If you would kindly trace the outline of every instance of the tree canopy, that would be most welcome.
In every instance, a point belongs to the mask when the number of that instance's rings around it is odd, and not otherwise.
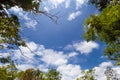
[[[107,57],[111,60],[115,60],[118,65],[120,65],[120,4],[118,3],[116,4],[110,4],[104,9],[102,9],[104,10],[99,13],[101,14],[96,15],[92,15],[88,18],[86,19],[85,24],[85,32],[84,36],[87,41],[94,40],[92,41],[99,40],[105,42],[107,44],[106,48],[104,52],[105,56],[109,56]]]
[[[46,72],[40,71],[42,70],[30,68],[25,70],[25,71],[17,69],[17,64],[14,63],[16,62],[12,60],[12,56],[10,55],[5,58],[3,57],[4,58],[0,58],[0,63],[4,64],[2,65],[0,65],[0,80],[61,80],[61,74],[55,69],[50,69]]]
[[[89,0],[89,3],[92,4],[94,4],[101,12],[105,7],[106,9],[107,5],[115,3],[120,0]]]
[[[89,69],[91,70],[87,70],[83,71],[83,73],[84,75],[79,78],[75,79],[78,80],[97,80],[95,78],[96,74],[95,76],[95,70]]]
[[[17,6],[20,8],[23,8],[24,11],[33,12],[37,13],[37,12],[41,11],[39,9],[40,1],[42,0],[0,0],[0,48],[1,48],[5,47],[2,45],[5,44],[7,45],[7,48],[13,48],[17,46],[17,47],[20,46],[26,46],[25,42],[21,36],[20,30],[21,24],[20,26],[19,20],[17,16],[13,14],[8,14],[8,11],[6,11],[12,7]]]

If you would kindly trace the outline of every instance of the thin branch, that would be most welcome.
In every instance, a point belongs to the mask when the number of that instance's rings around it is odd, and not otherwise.
[[[46,11],[37,11],[37,13],[40,13],[48,17],[49,18],[54,22],[57,24],[57,21],[58,21],[58,16],[56,16],[56,14],[51,14],[46,12]],[[58,14],[58,13],[57,13]]]
[[[27,56],[25,56],[21,49],[18,47],[19,50],[22,56],[23,55],[25,57],[31,59],[29,60],[33,60]]]

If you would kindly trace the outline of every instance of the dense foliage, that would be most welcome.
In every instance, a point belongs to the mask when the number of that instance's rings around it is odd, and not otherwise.
[[[101,14],[95,15],[91,15],[85,22],[85,32],[84,36],[87,41],[94,40],[92,41],[96,40],[99,40],[105,42],[107,45],[105,51],[104,55],[105,54],[110,60],[115,60],[118,65],[120,65],[120,4],[118,3],[116,4],[111,4],[107,6],[104,10],[99,13]]]
[[[21,80],[61,80],[61,76],[59,72],[54,69],[51,69],[47,72],[41,72],[43,71],[33,69],[33,68],[25,70],[26,71],[20,71],[16,69],[18,68],[16,68],[12,65],[11,64],[9,65],[0,67],[0,80],[16,80],[14,79]],[[49,76],[47,75],[50,74]]]

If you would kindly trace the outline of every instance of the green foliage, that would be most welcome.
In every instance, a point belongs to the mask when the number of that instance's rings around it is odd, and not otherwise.
[[[78,80],[98,80],[100,79],[95,79],[95,77],[100,76],[95,74],[95,70],[91,69],[93,70],[90,69],[88,70],[83,71],[83,76],[80,76],[82,77],[75,79]],[[106,78],[106,80],[120,80],[120,78],[117,77],[118,74],[114,71],[116,70],[114,70],[110,67],[107,67],[104,73]],[[99,73],[98,72],[98,74],[99,74]]]
[[[104,55],[109,57],[108,58],[111,60],[115,60],[117,64],[120,63],[120,4],[114,4],[116,5],[111,4],[109,5],[102,11],[101,12],[100,14],[96,15],[91,15],[85,22],[85,32],[84,36],[87,41],[94,40],[92,41],[99,40],[104,42],[107,44]]]
[[[59,72],[58,72],[54,69],[50,69],[46,75],[48,78],[47,80],[61,80],[61,76]]]
[[[9,17],[5,18],[1,17],[0,20],[0,38],[1,36],[0,40],[0,44],[4,44],[2,43],[6,44],[10,44],[8,46],[8,48],[13,48],[11,47],[15,45],[18,46],[25,46],[24,40],[22,40],[22,39],[19,32],[20,32],[19,27],[20,29],[20,25],[17,17],[18,16],[12,15]]]
[[[2,63],[4,64],[0,66],[0,80],[14,80],[17,76],[17,69],[14,63],[11,59],[10,57],[12,56],[9,56],[6,58],[0,58],[0,61],[2,59]],[[8,64],[5,64],[6,63]]]
[[[32,68],[28,69],[24,71],[21,71],[16,68],[16,66],[17,66],[11,58],[11,55],[9,55],[9,56],[5,58],[3,57],[0,58],[0,62],[3,64],[0,66],[0,80],[16,80],[14,79],[21,80],[61,80],[61,74],[57,71],[55,70],[57,69],[49,69],[48,72],[43,72],[38,69],[37,70]]]
[[[31,69],[33,68],[29,69],[28,69],[24,71],[18,71],[15,66],[14,63],[12,63],[10,64],[5,66],[1,66],[0,69],[0,80],[15,80],[13,79],[22,80],[61,80],[61,76],[60,73],[55,70],[50,70],[47,72],[46,73],[39,70]],[[49,77],[48,75],[49,73]]]
[[[17,6],[21,8],[24,8],[22,9],[29,12],[33,12],[38,13],[40,11],[39,8],[39,7],[41,0],[0,0],[0,48],[3,49],[4,49],[4,48],[3,44],[7,44],[7,48],[13,48],[21,46],[26,46],[25,42],[21,36],[20,32],[20,28],[21,26],[19,22],[19,20],[16,15],[10,14],[8,14],[7,10],[11,8],[12,7]]]
[[[39,74],[36,74],[36,71],[33,69],[28,69],[25,71],[23,71],[19,73],[19,75],[18,79],[21,80],[39,80]]]
[[[79,78],[75,79],[78,80],[97,80],[95,78],[96,74],[95,76],[95,70],[86,70],[88,71],[83,71],[83,73],[84,75]]]
[[[31,68],[32,69],[26,69],[28,70],[19,72],[19,76],[18,79],[21,80],[61,80],[61,76],[59,72],[58,73],[55,69],[51,69],[47,72],[46,73],[39,70],[35,70]]]
[[[116,3],[120,1],[118,0],[89,0],[89,3],[94,4],[101,12],[105,7],[106,9],[107,5],[112,4],[116,4]]]

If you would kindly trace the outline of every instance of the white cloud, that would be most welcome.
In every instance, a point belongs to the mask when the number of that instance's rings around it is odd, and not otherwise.
[[[71,58],[69,57],[73,57],[79,54],[76,52],[71,52],[72,53],[69,53],[68,57]]]
[[[65,8],[69,8],[70,4],[70,0],[66,0],[65,4]]]
[[[81,54],[87,54],[92,52],[94,48],[95,49],[96,49],[100,46],[98,44],[92,41],[88,42],[87,41],[83,41],[83,42],[73,44],[74,48],[78,51],[80,51]]]
[[[73,20],[80,15],[81,15],[81,12],[79,11],[75,12],[74,12],[69,15],[68,18],[69,21]]]
[[[83,6],[88,0],[44,0],[46,1],[42,1],[42,5],[44,5],[44,7],[47,7],[43,9],[47,10],[46,9],[46,8],[49,9],[50,10],[55,9],[61,6],[61,5],[65,7],[63,8],[69,8],[71,3],[73,3],[75,2],[76,7],[75,6],[76,10],[77,10]],[[73,1],[74,1],[74,2],[73,2]]]
[[[53,3],[51,4],[54,5],[55,8],[57,8],[57,6],[61,4],[66,0],[48,0]]]
[[[67,56],[62,53],[64,52],[58,52],[51,49],[47,49],[43,51],[43,55],[41,60],[48,64],[54,65],[59,66],[57,65],[62,65],[67,63]]]
[[[74,50],[78,51],[82,54],[88,54],[92,52],[94,48],[95,49],[98,49],[99,46],[100,45],[92,41],[88,42],[86,41],[82,41],[80,42],[73,43],[71,46],[70,44],[64,47],[66,48],[63,49],[68,50]]]
[[[66,45],[64,48],[64,50],[74,50],[74,49],[73,45],[69,44],[70,45]]]
[[[98,67],[93,68],[95,69],[95,74],[97,75],[96,78],[98,80],[107,80],[105,74],[104,73],[106,69],[108,66],[112,68],[116,73],[117,74],[117,78],[120,78],[119,75],[120,77],[120,67],[118,66],[119,67],[114,67],[114,65],[110,62],[105,62],[101,63]]]
[[[77,9],[81,8],[83,4],[86,4],[84,3],[88,1],[86,0],[76,0],[76,9]]]
[[[44,5],[44,10],[48,10],[46,11],[58,8],[58,6],[60,6],[63,2],[64,4],[65,0],[45,0],[47,1],[42,1],[42,5]]]
[[[30,20],[26,22],[25,25],[29,28],[35,28],[35,27],[37,24],[36,20]]]
[[[70,64],[66,65],[63,65],[58,67],[57,69],[63,76],[62,75],[62,80],[75,80],[79,75],[80,77],[81,71],[81,69],[79,65],[75,65]]]
[[[15,6],[11,8],[10,11],[15,14],[17,15],[21,18],[25,19],[26,20],[30,20],[30,17],[29,19],[28,14],[25,14],[22,8],[17,7],[19,6]]]
[[[27,28],[36,28],[37,23],[38,24],[36,20],[31,19],[28,15],[28,13],[24,12],[23,9],[18,7],[19,6],[15,6],[13,7],[9,10],[13,13],[17,15],[20,20],[24,20],[26,21],[22,24],[26,25]]]
[[[47,13],[48,12],[51,10],[49,8],[45,6],[44,9]]]
[[[104,73],[106,69],[108,66],[112,66],[112,63],[110,62],[105,62],[101,63],[98,67],[93,68],[95,69],[95,74],[99,75],[95,78],[98,80],[107,80]]]
[[[20,48],[25,56],[28,56],[26,57],[25,57],[21,54],[19,50],[12,51],[14,52],[13,59],[15,59],[16,61],[16,58],[18,63],[19,63],[21,64],[17,66],[18,69],[23,70],[30,68],[37,68],[43,71],[47,71],[51,65],[56,66],[56,69],[61,72],[62,76],[63,74],[62,79],[63,80],[73,80],[79,76],[81,71],[81,69],[79,65],[75,65],[69,64],[68,63],[69,58],[73,57],[79,54],[75,52],[71,52],[67,54],[66,54],[62,51],[58,51],[51,49],[47,49],[43,46],[45,45],[40,45],[33,42],[28,42],[27,45],[33,52],[32,54],[31,52],[28,48],[24,47],[20,47]],[[34,57],[35,55],[39,56],[39,58]],[[34,66],[34,64],[36,65],[38,66]],[[42,62],[41,64],[39,63]],[[30,58],[27,58],[28,57]]]
[[[13,60],[17,60],[18,63],[17,68],[21,70],[25,70],[29,68],[37,68],[43,71],[48,71],[49,67],[49,66],[54,65],[52,66],[56,66],[57,71],[59,71],[62,75],[62,80],[74,80],[84,74],[81,73],[81,69],[80,65],[72,64],[67,63],[69,62],[69,58],[73,57],[79,54],[75,52],[71,52],[67,54],[66,54],[62,51],[58,51],[51,49],[47,49],[43,46],[45,45],[40,45],[33,42],[28,42],[27,44],[29,48],[33,51],[31,54],[31,52],[28,48],[24,47],[20,47],[20,48],[25,56],[30,57],[28,58],[24,57],[20,52],[21,51],[17,50],[13,51]],[[94,69],[96,70],[95,73],[97,76],[96,78],[99,80],[106,80],[106,78],[104,74],[104,72],[106,69],[106,67],[111,66],[113,70],[115,70],[118,75],[117,75],[119,78],[120,74],[120,67],[114,67],[114,65],[110,62],[104,62],[100,64],[100,65],[93,68]],[[81,47],[87,44],[88,45],[85,41],[79,43],[81,45]],[[92,43],[89,43],[89,45],[93,44],[95,42],[90,42]],[[78,44],[78,43],[74,43],[73,46],[77,44]],[[36,57],[35,56],[35,55],[39,56],[38,58]],[[88,48],[87,46],[86,48]],[[89,50],[88,51],[89,53]]]
[[[24,70],[31,68],[35,68],[33,65],[29,64],[20,64],[22,65],[17,65],[17,68],[20,70],[26,71]]]

